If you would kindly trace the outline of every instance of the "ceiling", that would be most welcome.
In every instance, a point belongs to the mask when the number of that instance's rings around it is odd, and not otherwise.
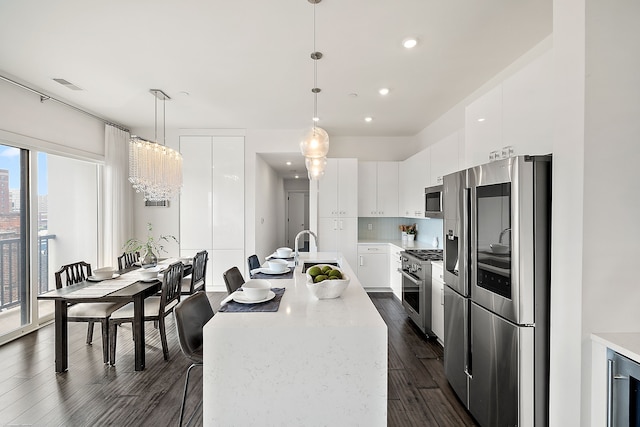
[[[163,89],[172,99],[166,103],[166,128],[303,129],[311,125],[313,113],[314,61],[309,57],[314,48],[314,6],[306,0],[208,0],[116,0],[93,2],[82,0],[23,0],[0,2],[0,73],[128,128],[148,128],[154,124],[154,99],[148,89]],[[552,0],[325,0],[315,5],[316,49],[325,55],[317,64],[319,125],[333,136],[413,136],[552,32]],[[403,48],[402,41],[410,36],[418,38],[418,45],[411,50]],[[76,92],[54,81],[60,77],[82,89]],[[377,89],[389,87],[389,95],[381,96]],[[363,120],[367,115],[374,119],[368,123]]]

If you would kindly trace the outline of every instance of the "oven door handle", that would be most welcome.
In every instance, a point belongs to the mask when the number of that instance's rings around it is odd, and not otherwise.
[[[415,285],[420,286],[424,283],[423,282],[422,280],[418,280],[413,277],[407,273],[403,270],[399,269],[398,271],[401,273],[404,278],[406,278],[415,284]]]

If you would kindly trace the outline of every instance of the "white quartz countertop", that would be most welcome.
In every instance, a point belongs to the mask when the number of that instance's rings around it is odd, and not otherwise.
[[[430,243],[415,240],[411,242],[399,240],[371,239],[359,239],[357,244],[391,244],[401,248],[405,250],[408,249],[434,249],[432,244]],[[438,249],[443,249],[441,248],[435,248]]]
[[[302,253],[292,279],[271,279],[272,288],[286,288],[277,312],[218,313],[204,326],[203,407],[203,426],[210,426],[294,426],[387,426],[387,327],[349,265],[338,260],[341,269],[351,280],[341,297],[334,299],[318,300],[307,288],[305,275],[300,272],[305,260],[336,260],[336,252],[328,253]]]
[[[346,263],[339,266],[350,279],[350,283],[341,296],[335,299],[319,300],[311,293],[306,284],[306,275],[301,272],[303,262],[307,260],[336,260],[336,252],[320,253],[300,253],[300,265],[295,268],[293,279],[270,279],[273,288],[287,288],[280,303],[278,312],[218,313],[204,328],[254,328],[263,329],[286,328],[351,327],[370,325],[381,325],[386,326],[375,307],[358,281],[356,275]]]
[[[597,342],[628,358],[640,363],[640,333],[630,333],[592,333],[591,337],[593,341]]]

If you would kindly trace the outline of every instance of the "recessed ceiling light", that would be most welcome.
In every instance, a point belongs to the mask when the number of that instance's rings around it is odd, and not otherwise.
[[[373,118],[371,117],[365,117],[364,121],[365,120],[367,122],[372,122]]]
[[[417,44],[417,39],[413,38],[408,38],[404,40],[403,41],[403,46],[408,49],[414,48]]]
[[[294,177],[295,179],[299,179],[299,175],[295,175]]]
[[[348,96],[352,98],[354,98],[358,97],[358,94],[354,92],[355,93],[349,93]]]
[[[483,122],[487,119],[483,118],[478,118],[477,121],[479,122]]]
[[[379,90],[379,94],[385,96],[383,95],[387,95],[389,93],[389,89],[387,88],[382,88],[380,89]]]
[[[291,161],[287,161],[286,164],[288,166],[292,165],[292,162]]]

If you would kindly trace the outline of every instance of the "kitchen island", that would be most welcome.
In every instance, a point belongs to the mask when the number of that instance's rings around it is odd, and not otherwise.
[[[286,288],[277,312],[217,313],[204,328],[203,409],[203,422],[205,426],[292,425],[387,426],[387,327],[351,269],[344,261],[339,266],[350,279],[350,284],[339,299],[319,300],[307,289],[305,276],[301,271],[303,261],[335,259],[336,253],[301,253],[300,265],[295,268],[293,279],[271,280],[273,288]]]

